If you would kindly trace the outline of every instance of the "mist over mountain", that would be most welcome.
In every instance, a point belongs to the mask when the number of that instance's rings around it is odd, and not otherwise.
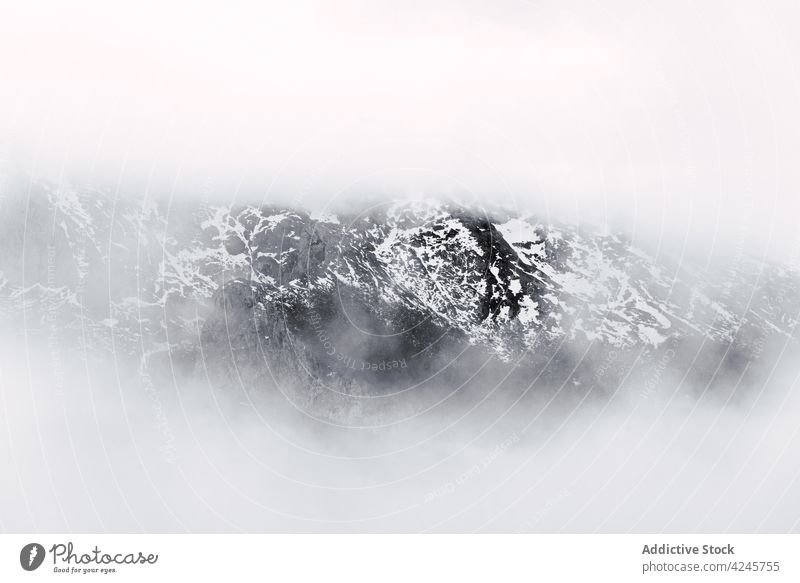
[[[298,208],[119,199],[86,190],[39,184],[29,198],[12,201],[3,226],[4,250],[2,289],[5,318],[24,318],[27,327],[58,323],[58,334],[81,336],[90,347],[134,354],[143,366],[168,365],[262,397],[278,388],[290,403],[324,418],[356,423],[360,415],[376,414],[406,393],[420,395],[470,385],[488,371],[500,384],[544,392],[566,385],[571,394],[614,392],[622,382],[641,387],[659,365],[686,377],[685,390],[734,391],[743,378],[746,387],[779,346],[795,342],[800,303],[795,272],[742,255],[716,272],[683,262],[658,262],[619,236],[542,222],[536,218],[436,201],[401,201],[313,216]]]
[[[744,533],[800,531],[800,350],[800,234],[796,227],[800,186],[799,2],[787,0],[657,3],[557,0],[482,2],[365,0],[203,3],[139,2],[125,10],[115,3],[42,0],[15,5],[0,22],[0,395],[0,532],[537,532]]]
[[[10,527],[92,530],[106,524],[121,530],[392,531],[483,529],[501,531],[681,530],[702,516],[700,529],[755,528],[793,529],[787,507],[795,482],[788,448],[795,438],[793,379],[797,342],[797,272],[732,250],[729,263],[700,267],[683,258],[651,257],[620,235],[504,210],[430,200],[396,200],[309,214],[300,207],[112,195],[90,188],[42,182],[2,200],[0,284],[3,354],[4,420],[16,442],[3,459],[21,476],[0,488]],[[734,454],[759,468],[754,474],[725,459]],[[767,514],[753,493],[768,491],[772,504]],[[225,512],[197,512],[197,496]]]

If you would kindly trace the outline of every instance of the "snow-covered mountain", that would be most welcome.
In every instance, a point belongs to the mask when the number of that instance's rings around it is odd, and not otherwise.
[[[468,364],[491,360],[494,371],[510,370],[528,382],[571,383],[576,386],[616,387],[635,365],[640,382],[666,362],[706,384],[743,372],[773,346],[794,342],[800,305],[795,274],[784,268],[737,256],[724,274],[713,274],[683,262],[657,261],[618,236],[540,222],[536,217],[487,212],[439,202],[388,203],[364,213],[312,216],[301,210],[268,206],[202,204],[111,197],[95,191],[36,185],[27,197],[6,198],[2,212],[3,257],[0,266],[0,317],[9,323],[80,338],[80,347],[136,355],[142,364],[163,357],[191,372],[233,380],[256,392],[261,378],[293,385],[301,401],[311,403],[332,386],[338,395],[368,395],[430,383],[457,385],[476,373]]]

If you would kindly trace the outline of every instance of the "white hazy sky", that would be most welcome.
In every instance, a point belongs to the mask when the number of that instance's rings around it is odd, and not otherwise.
[[[793,0],[615,1],[417,1],[169,2],[31,1],[2,3],[0,14],[0,129],[8,161],[36,177],[88,180],[125,188],[158,187],[203,196],[286,198],[314,207],[367,192],[390,197],[450,193],[469,199],[503,201],[563,219],[607,223],[649,243],[680,249],[684,241],[711,258],[735,245],[754,254],[792,259],[800,248],[794,224],[800,210],[800,4]]]

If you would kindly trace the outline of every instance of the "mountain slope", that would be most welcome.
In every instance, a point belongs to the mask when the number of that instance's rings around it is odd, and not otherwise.
[[[143,363],[163,356],[191,371],[237,382],[256,392],[263,379],[291,386],[294,397],[308,404],[331,390],[338,395],[384,394],[425,383],[457,385],[476,373],[464,361],[494,358],[497,367],[520,369],[519,377],[612,387],[636,364],[641,379],[668,354],[673,367],[694,368],[692,374],[708,383],[728,369],[737,374],[775,345],[795,341],[799,306],[795,275],[784,268],[743,260],[721,278],[685,264],[660,264],[620,238],[537,221],[535,217],[487,213],[437,202],[388,204],[362,214],[311,216],[302,210],[263,206],[220,206],[135,199],[115,200],[94,192],[38,184],[29,197],[4,202],[2,230],[5,253],[0,269],[0,315],[10,321],[64,335],[79,335],[87,345],[136,355]]]

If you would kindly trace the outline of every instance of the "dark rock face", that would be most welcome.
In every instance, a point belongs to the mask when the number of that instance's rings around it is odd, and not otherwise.
[[[215,295],[216,309],[205,323],[202,335],[204,350],[217,365],[224,363],[225,375],[232,378],[231,364],[243,370],[256,370],[271,376],[277,382],[312,385],[316,383],[329,384],[350,393],[369,394],[402,382],[411,382],[435,373],[435,364],[447,349],[464,342],[463,335],[433,322],[426,314],[401,306],[380,306],[378,297],[369,302],[359,292],[340,285],[311,291],[307,295],[291,294],[284,296],[275,288],[234,280],[224,285]]]
[[[324,221],[280,209],[246,209],[219,230],[227,248],[243,249],[245,271],[215,291],[215,311],[204,325],[205,353],[224,355],[226,375],[235,361],[280,381],[322,386],[349,394],[367,395],[447,377],[449,383],[461,383],[475,371],[463,363],[466,353],[472,359],[493,358],[514,371],[501,373],[519,382],[535,377],[543,382],[614,388],[630,362],[657,363],[666,358],[688,358],[698,350],[715,353],[714,368],[723,357],[727,371],[750,359],[751,345],[765,334],[752,317],[737,317],[735,303],[721,309],[710,283],[701,293],[695,280],[685,284],[616,237],[589,236],[516,218],[501,220],[445,206],[403,207],[363,216]],[[595,372],[613,352],[614,371]],[[697,375],[705,376],[704,368],[698,366]],[[777,334],[792,336],[788,329]]]

